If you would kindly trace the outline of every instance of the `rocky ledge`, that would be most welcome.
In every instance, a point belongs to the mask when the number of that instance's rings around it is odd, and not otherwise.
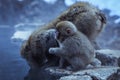
[[[89,67],[86,69],[75,72],[69,71],[63,69],[59,69],[56,67],[52,67],[40,69],[30,69],[29,73],[26,77],[25,80],[35,80],[33,79],[38,80],[120,80],[120,50],[112,50],[107,49],[103,50],[97,50],[96,53],[96,58],[100,61],[96,61],[98,62],[98,65],[101,61],[101,66],[93,67]]]

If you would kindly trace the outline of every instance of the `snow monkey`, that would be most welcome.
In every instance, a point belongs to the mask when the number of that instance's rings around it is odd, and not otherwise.
[[[56,64],[58,59],[59,59],[57,56],[51,55],[48,53],[48,49],[51,47],[55,47],[59,45],[58,44],[55,38],[54,37],[56,33],[54,32],[56,32],[55,29],[48,29],[50,30],[45,30],[42,32],[35,33],[36,31],[34,33],[34,36],[32,36],[33,34],[31,35],[32,37],[29,38],[29,41],[24,43],[21,48],[21,54],[23,58],[25,58],[30,66],[31,67],[38,67],[42,66],[46,63],[48,62],[52,62],[54,65],[56,61]],[[54,60],[54,64],[53,62]]]
[[[95,46],[96,49],[98,49],[98,45],[96,48],[96,44],[95,40],[98,35],[102,30],[104,26],[106,23],[106,18],[105,16],[99,9],[92,5],[86,2],[77,2],[77,3],[72,5],[65,11],[61,14],[55,19],[48,24],[43,26],[41,29],[41,27],[33,32],[29,38],[23,45],[24,45],[21,50],[21,53],[28,62],[32,62],[31,59],[35,59],[36,64],[40,65],[45,62],[46,62],[46,58],[45,60],[43,57],[47,57],[49,58],[48,61],[50,61],[55,58],[56,60],[56,56],[49,57],[51,55],[47,55],[49,54],[47,50],[48,50],[48,47],[44,47],[47,46],[52,47],[53,45],[57,45],[56,41],[54,40],[56,39],[53,39],[54,38],[49,36],[48,40],[45,36],[43,36],[47,34],[45,33],[47,30],[55,28],[57,23],[59,23],[61,21],[70,21],[76,26],[78,31],[80,31],[80,32],[82,36],[82,33],[88,38],[93,46]],[[43,44],[39,43],[42,42],[46,41],[47,39],[47,42]],[[41,39],[38,38],[41,37],[40,38],[44,37],[45,38]],[[49,44],[50,41],[53,44]],[[40,35],[40,34],[44,34],[44,35]],[[41,41],[38,41],[38,39],[39,39]],[[38,49],[38,45],[40,46]],[[55,61],[54,59],[53,63]],[[36,37],[38,36],[39,36],[40,37]],[[29,60],[28,58],[29,55]],[[37,43],[37,47],[36,45]],[[51,40],[52,39],[52,42]],[[43,51],[45,52],[42,52]],[[46,56],[43,56],[44,55]]]
[[[85,34],[91,42],[93,46],[97,49],[99,49],[99,46],[97,45],[95,40],[96,38],[102,30],[104,27],[106,23],[106,18],[105,16],[99,9],[92,5],[87,2],[76,2],[78,3],[74,4],[71,6],[63,13],[57,18],[61,20],[59,21],[61,21],[65,20],[70,21],[74,23],[78,30]]]
[[[54,54],[60,57],[61,58],[60,62],[60,66],[62,66],[63,65],[65,60],[71,65],[71,70],[76,70],[74,71],[79,70],[85,68],[87,65],[93,62],[95,56],[94,49],[92,45],[88,39],[84,34],[77,30],[76,26],[71,22],[69,21],[63,21],[59,22],[56,26],[57,32],[58,30],[57,40],[59,44],[59,47],[52,47],[49,49],[49,53],[52,54]]]

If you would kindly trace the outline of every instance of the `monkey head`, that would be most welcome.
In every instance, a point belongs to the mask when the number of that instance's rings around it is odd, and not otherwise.
[[[57,36],[56,32],[57,33],[56,29],[50,29],[48,30],[44,33],[45,35],[46,48],[47,50],[51,47],[53,47],[57,46],[56,36],[55,38],[56,34]]]
[[[56,57],[53,55],[49,55],[48,49],[51,47],[57,47],[58,45],[58,44],[55,38],[56,32],[56,30],[54,29],[48,29],[50,30],[45,30],[42,32],[38,32],[36,35],[35,33],[30,36],[29,40],[22,45],[21,50],[21,56],[26,59],[26,60],[30,66],[31,67],[41,66],[45,64],[47,62],[57,58],[58,57]]]
[[[77,26],[78,31],[80,31],[85,34],[88,38],[90,40],[95,40],[96,38],[102,30],[104,27],[107,21],[105,16],[102,12],[102,11],[98,9],[98,8],[91,4],[87,2],[78,2],[78,3],[71,5],[63,14],[59,16],[59,19],[62,21],[66,21],[64,20],[70,21],[75,24],[76,28]]]
[[[56,28],[58,32],[58,36],[63,36],[68,37],[74,35],[77,31],[77,29],[73,23],[69,21],[63,21],[59,22],[56,26]]]

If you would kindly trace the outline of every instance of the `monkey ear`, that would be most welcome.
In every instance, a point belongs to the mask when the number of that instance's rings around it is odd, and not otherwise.
[[[101,11],[100,13],[96,13],[99,17],[100,15],[100,20],[104,23],[106,23],[107,22],[106,17]]]
[[[69,35],[71,33],[71,29],[69,28],[67,28],[66,31]]]

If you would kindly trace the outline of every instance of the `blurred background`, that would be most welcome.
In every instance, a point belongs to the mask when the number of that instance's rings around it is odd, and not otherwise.
[[[38,27],[41,25],[48,23],[58,16],[58,15],[69,7],[69,6],[78,1],[85,1],[89,2],[99,8],[106,14],[107,20],[107,24],[105,28],[102,33],[101,33],[97,39],[97,41],[102,49],[120,49],[120,12],[119,7],[120,9],[119,0],[76,0],[0,0],[0,80],[23,80],[25,75],[28,73],[29,67],[26,62],[26,61],[21,58],[20,53],[20,47],[22,42],[27,39],[32,32],[33,31]]]

